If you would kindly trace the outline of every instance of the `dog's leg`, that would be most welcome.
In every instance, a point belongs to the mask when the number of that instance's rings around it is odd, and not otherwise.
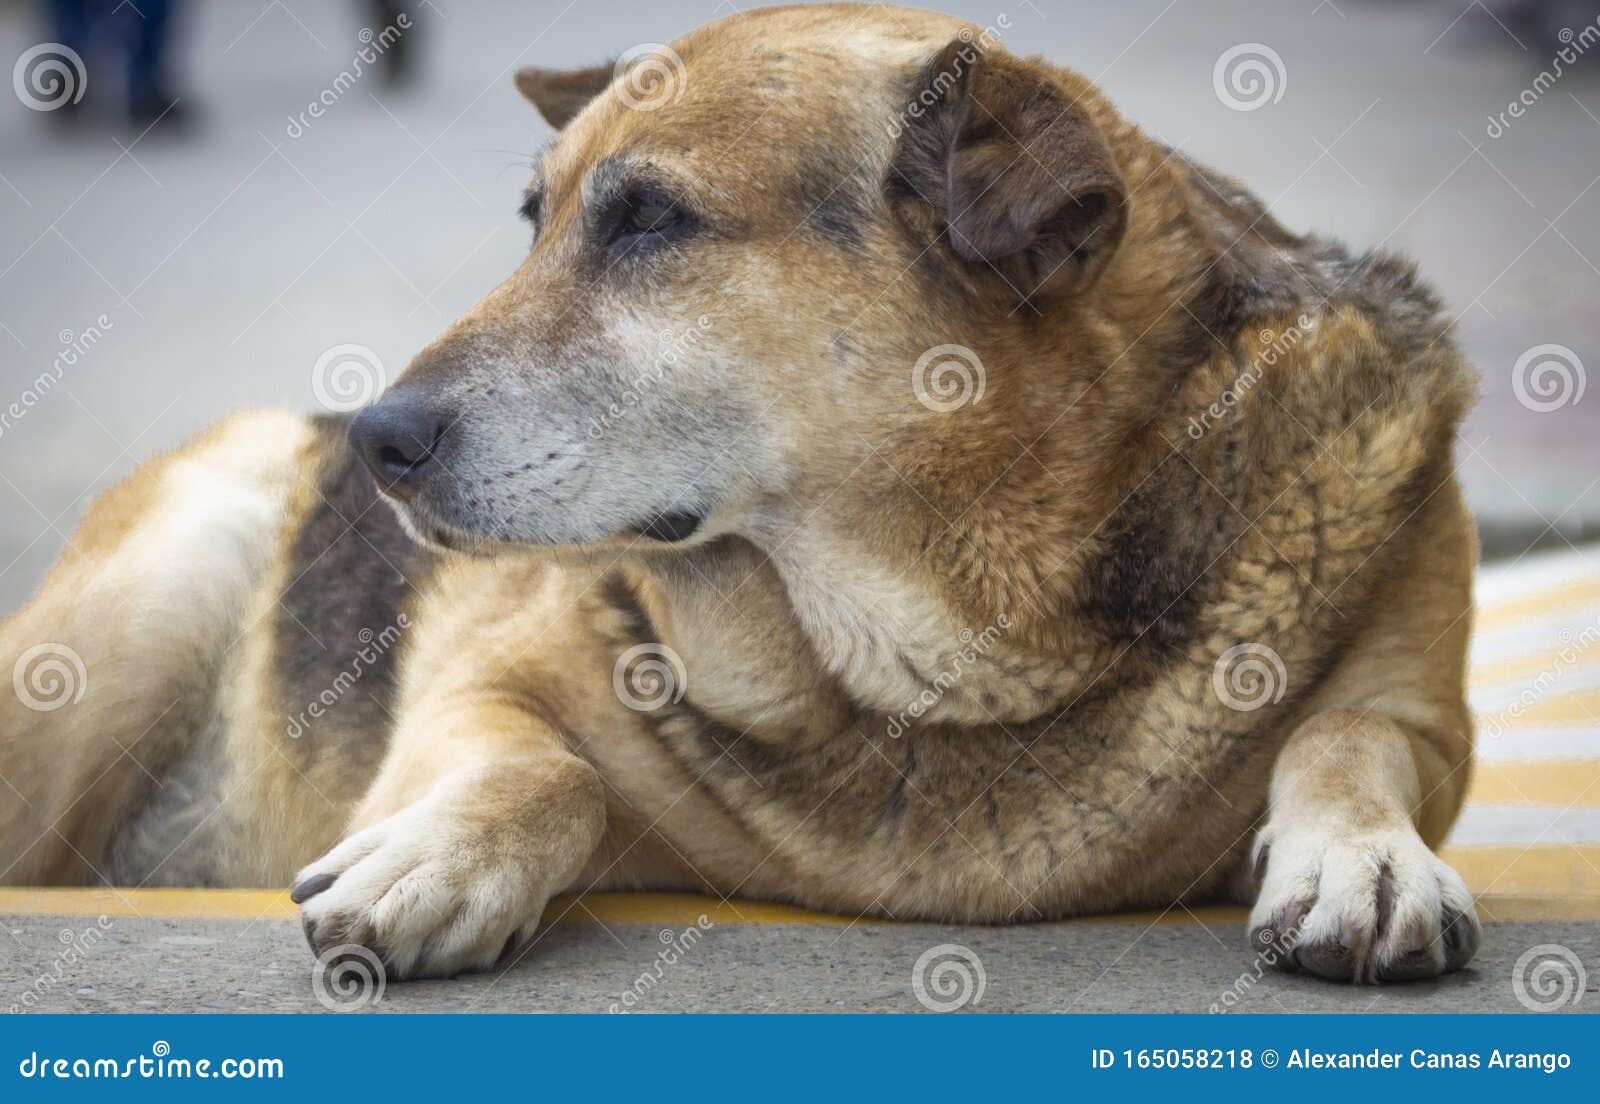
[[[400,719],[385,766],[352,823],[352,831],[336,848],[301,871],[292,897],[302,904],[306,936],[319,957],[344,944],[358,944],[378,953],[391,977],[445,976],[489,967],[532,934],[547,901],[575,879],[600,841],[605,818],[602,784],[593,768],[567,750],[553,728],[519,701],[491,694],[479,699],[433,701]]]
[[[1289,737],[1272,768],[1268,817],[1255,845],[1253,870],[1259,890],[1250,922],[1253,945],[1281,967],[1298,968],[1339,981],[1394,981],[1433,976],[1462,967],[1473,957],[1481,937],[1472,899],[1458,874],[1434,854],[1458,813],[1470,774],[1473,726],[1464,696],[1475,544],[1470,519],[1453,488],[1440,492],[1415,517],[1410,561],[1395,565],[1375,600],[1367,632],[1318,693],[1306,718]]]
[[[1444,781],[1438,736],[1371,711],[1331,710],[1308,719],[1291,737],[1273,768],[1269,817],[1257,840],[1254,860],[1260,887],[1250,926],[1253,944],[1265,954],[1275,948],[1277,963],[1341,981],[1399,981],[1433,976],[1465,966],[1477,949],[1480,933],[1472,898],[1458,874],[1431,851],[1415,824],[1417,813]]]

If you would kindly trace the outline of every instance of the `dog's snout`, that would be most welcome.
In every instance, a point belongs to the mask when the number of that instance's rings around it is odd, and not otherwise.
[[[445,419],[421,396],[395,392],[357,414],[348,430],[348,441],[383,489],[398,495],[414,491],[420,481],[432,468],[446,429]]]

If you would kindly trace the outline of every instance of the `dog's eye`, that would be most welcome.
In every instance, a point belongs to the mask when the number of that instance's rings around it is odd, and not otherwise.
[[[687,228],[689,219],[685,212],[668,198],[652,192],[637,192],[626,196],[617,211],[610,240],[612,244],[628,248],[676,236]]]
[[[537,236],[542,211],[543,191],[530,188],[524,192],[523,199],[518,211],[519,217],[526,221],[532,226],[535,236]]]

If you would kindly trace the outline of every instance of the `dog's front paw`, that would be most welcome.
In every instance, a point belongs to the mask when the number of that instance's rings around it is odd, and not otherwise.
[[[1409,824],[1376,830],[1346,831],[1310,826],[1267,827],[1256,843],[1255,865],[1261,889],[1250,917],[1251,944],[1259,950],[1277,948],[1273,963],[1283,969],[1298,969],[1340,982],[1404,981],[1432,977],[1463,967],[1477,951],[1481,934],[1472,898],[1457,872],[1431,852]]]
[[[303,928],[313,951],[321,958],[351,943],[371,950],[382,962],[388,979],[442,977],[488,968],[531,936],[554,886],[535,856],[538,850],[509,823],[492,824],[470,784],[443,789],[392,816],[345,839],[329,853],[300,871],[290,897],[302,906]]]

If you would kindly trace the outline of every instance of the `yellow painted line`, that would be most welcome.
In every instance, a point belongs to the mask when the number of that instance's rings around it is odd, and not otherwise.
[[[1571,583],[1480,608],[1475,615],[1473,626],[1476,633],[1480,635],[1548,615],[1600,602],[1600,576],[1578,579]]]
[[[1561,808],[1600,808],[1600,758],[1583,760],[1475,763],[1465,802],[1472,806],[1515,805],[1543,805]],[[1597,754],[1600,754],[1600,740],[1597,740]]]
[[[1510,845],[1498,846],[1444,848],[1440,855],[1460,873],[1468,888],[1476,896],[1492,895],[1591,902],[1600,907],[1600,845],[1541,845],[1529,848]]]
[[[1585,865],[1572,851],[1591,852],[1590,860],[1600,859],[1600,848],[1507,848],[1448,849],[1444,853],[1480,897],[1480,913],[1489,920],[1580,920],[1600,922],[1600,871],[1591,869],[1588,881],[1574,869]],[[121,890],[74,888],[0,888],[0,916],[88,916],[257,920],[298,918],[299,910],[281,890]],[[683,927],[703,922],[713,926],[794,924],[843,926],[891,924],[895,921],[839,916],[788,906],[745,901],[724,902],[691,894],[601,893],[555,898],[545,912],[545,923],[651,924]],[[1105,914],[1052,923],[1075,924],[1133,923],[1146,925],[1243,924],[1249,909],[1235,905],[1208,905],[1128,913]],[[1571,888],[1565,895],[1559,891],[1561,884]]]

